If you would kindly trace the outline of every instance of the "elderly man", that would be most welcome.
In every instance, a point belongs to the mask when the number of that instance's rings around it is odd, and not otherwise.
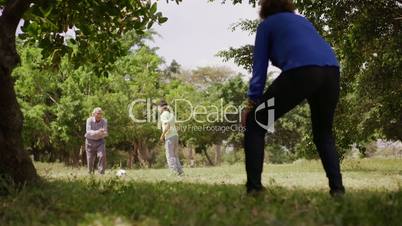
[[[96,156],[98,156],[98,169],[100,174],[104,174],[106,166],[105,138],[108,134],[107,125],[107,120],[102,117],[102,109],[98,107],[92,111],[92,117],[88,118],[86,122],[86,132],[85,136],[86,140],[85,146],[86,148],[87,162],[89,173],[94,173],[94,165]]]

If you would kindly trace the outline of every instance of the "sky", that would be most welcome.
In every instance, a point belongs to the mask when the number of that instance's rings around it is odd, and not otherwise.
[[[168,65],[174,59],[186,69],[194,69],[201,66],[226,66],[231,68],[235,71],[248,75],[248,72],[236,66],[233,62],[229,63],[224,63],[221,58],[214,56],[217,52],[233,47],[239,47],[246,44],[253,44],[255,36],[239,30],[232,32],[230,29],[231,25],[241,19],[254,19],[258,18],[257,9],[248,4],[240,4],[234,5],[230,3],[221,4],[219,0],[209,3],[205,0],[188,0],[184,1],[178,5],[172,2],[168,3],[164,0],[158,2],[158,10],[162,12],[165,17],[168,17],[168,21],[160,26],[156,24],[153,28],[161,37],[155,37],[154,43],[149,44],[154,47],[159,47],[158,54],[163,57]]]

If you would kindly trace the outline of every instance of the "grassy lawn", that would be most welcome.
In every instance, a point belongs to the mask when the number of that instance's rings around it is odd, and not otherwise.
[[[66,167],[61,164],[52,164],[36,163],[39,174],[44,178],[43,182],[35,186],[27,187],[18,192],[9,186],[11,194],[5,197],[0,197],[0,225],[402,225],[402,160],[383,159],[345,160],[342,167],[347,194],[343,199],[333,200],[328,194],[327,182],[320,161],[298,161],[292,164],[276,165],[265,165],[263,180],[268,189],[266,193],[258,197],[249,197],[244,194],[245,172],[243,164],[204,168],[186,168],[184,177],[173,176],[167,169],[151,169],[129,170],[125,177],[115,177],[116,170],[109,170],[105,176],[88,176],[84,168],[79,169]]]

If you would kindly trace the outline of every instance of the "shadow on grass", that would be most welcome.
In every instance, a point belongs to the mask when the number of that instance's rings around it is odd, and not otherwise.
[[[117,179],[100,180],[89,178],[79,179],[45,181],[35,186],[30,186],[4,197],[0,197],[0,225],[399,225],[402,220],[402,189],[396,192],[375,191],[351,191],[342,199],[334,200],[326,193],[318,191],[289,189],[272,185],[265,194],[258,197],[251,197],[244,195],[244,186],[232,185],[215,185],[160,182],[156,183],[127,181]]]

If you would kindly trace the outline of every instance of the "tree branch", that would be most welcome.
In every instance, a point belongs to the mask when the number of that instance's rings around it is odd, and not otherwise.
[[[27,11],[31,3],[36,0],[8,0],[3,8],[2,14],[0,17],[0,70],[5,74],[11,74],[12,69],[18,64],[19,60],[16,49],[16,45],[15,41],[16,37],[16,31],[19,23],[22,18],[23,14]]]
[[[34,2],[34,0],[8,0],[5,6],[1,17],[0,18],[0,23],[6,23],[3,25],[7,25],[6,28],[16,30],[19,22],[21,19],[23,15],[27,10],[29,8],[30,4]]]

